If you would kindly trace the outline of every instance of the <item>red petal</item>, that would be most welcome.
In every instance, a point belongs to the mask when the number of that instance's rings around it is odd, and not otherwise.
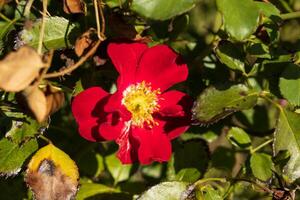
[[[146,50],[142,56],[141,61],[140,59],[139,65],[136,76],[136,81],[139,82],[144,81],[152,83],[152,86],[154,89],[159,88],[163,91],[175,84],[183,81],[187,79],[188,73],[188,69],[186,64],[182,61],[181,57],[166,45],[158,45],[153,47]]]
[[[170,159],[172,148],[171,149],[171,144],[167,136],[161,132],[160,131],[159,129],[154,128],[150,130],[139,128],[133,128],[132,130],[132,134],[133,138],[137,141],[136,144],[131,148],[137,149],[138,157],[139,162],[142,164],[149,164],[154,161],[158,161],[160,162],[167,161]]]
[[[106,116],[106,121],[99,125],[99,131],[102,137],[106,140],[114,140],[119,137],[119,136],[121,132],[124,127],[124,123],[125,122],[121,121],[120,116],[118,112],[113,112],[115,113],[110,113],[110,114]]]
[[[162,94],[159,102],[160,110],[158,114],[155,114],[155,118],[159,123],[158,129],[160,126],[166,134],[167,133],[168,137],[170,140],[175,138],[186,131],[189,127],[191,122],[191,110],[193,102],[189,96],[184,93],[178,91],[172,90],[174,91],[169,91]]]
[[[102,139],[98,132],[98,127],[99,121],[97,120],[104,118],[105,114],[104,112],[101,112],[101,107],[103,107],[103,103],[102,103],[109,94],[99,87],[92,87],[82,92],[75,97],[72,103],[72,112],[77,123],[78,123],[79,127],[79,132],[81,136],[88,140],[93,141],[101,140]]]
[[[119,87],[126,87],[131,83],[135,81],[135,74],[138,64],[139,61],[144,51],[148,48],[146,44],[137,42],[129,42],[127,43],[110,43],[108,46],[108,54],[117,70],[119,72],[120,76],[118,79],[118,89],[122,89]]]

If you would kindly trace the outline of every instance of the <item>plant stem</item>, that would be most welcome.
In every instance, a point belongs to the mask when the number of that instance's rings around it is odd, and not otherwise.
[[[39,135],[39,139],[40,138],[50,144],[52,144],[51,140],[46,137],[43,135]]]
[[[5,14],[0,13],[0,18],[1,18],[6,21],[9,22],[13,21],[11,20],[4,15]]]
[[[98,47],[102,41],[103,40],[98,40],[94,46],[82,57],[81,58],[78,62],[73,65],[70,66],[61,71],[47,74],[43,77],[46,78],[54,78],[68,74],[79,67],[81,65],[91,56],[95,53]]]
[[[204,178],[206,179],[201,179],[195,182],[194,185],[197,186],[207,182],[216,181],[222,182],[226,182],[226,178]]]
[[[266,146],[272,142],[273,142],[274,139],[273,138],[266,141],[252,150],[251,149],[251,154],[252,154],[256,152]]]
[[[95,17],[96,17],[97,32],[98,38],[101,38],[101,32],[100,28],[101,29],[99,17],[99,13],[98,0],[94,0]]]
[[[294,12],[282,14],[280,16],[283,20],[287,20],[291,19],[300,18],[300,11],[296,11],[298,12]]]
[[[44,36],[45,24],[45,19],[47,11],[47,4],[48,4],[47,0],[43,0],[43,6],[42,21],[39,38],[39,40],[37,52],[40,54],[42,53],[43,40]]]

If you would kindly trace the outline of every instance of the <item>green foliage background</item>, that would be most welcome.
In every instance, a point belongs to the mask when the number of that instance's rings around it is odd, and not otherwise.
[[[70,104],[73,96],[84,89],[93,86],[100,86],[110,91],[114,90],[117,73],[103,51],[104,45],[100,46],[93,59],[90,59],[70,74],[62,77],[45,79],[44,83],[48,82],[62,89],[66,97],[64,106],[44,123],[40,124],[25,113],[15,99],[15,94],[0,90],[0,173],[2,177],[0,181],[0,199],[32,199],[32,194],[23,181],[24,172],[29,159],[36,150],[46,144],[41,135],[49,139],[72,158],[78,166],[81,178],[77,199],[140,199],[144,200],[159,199],[203,199],[207,200],[230,199],[299,199],[297,192],[300,174],[300,71],[300,0],[267,0],[263,1],[241,0],[103,0],[104,16],[106,20],[105,36],[108,38],[140,36],[153,38],[149,45],[167,44],[181,54],[188,63],[189,69],[189,77],[187,81],[174,87],[186,92],[194,98],[193,115],[195,122],[188,131],[173,142],[173,154],[169,163],[156,163],[146,166],[136,164],[123,166],[115,156],[117,145],[112,142],[90,143],[79,136],[76,124],[70,110]],[[69,60],[76,62],[79,58],[74,54],[75,40],[90,27],[97,28],[93,1],[85,0],[87,14],[65,14],[61,1],[50,0],[48,4],[48,11],[52,17],[46,18],[43,51],[55,50],[53,61],[49,72],[57,71],[66,66]],[[34,1],[31,10],[26,10],[26,0],[18,1],[0,1],[0,58],[24,44],[37,48],[40,35],[42,1]],[[97,65],[93,60],[100,57],[106,61],[104,65]]]

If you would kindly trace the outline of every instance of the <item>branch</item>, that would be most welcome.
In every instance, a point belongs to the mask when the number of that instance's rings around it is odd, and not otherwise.
[[[46,78],[54,78],[62,76],[70,73],[74,70],[76,69],[81,65],[90,57],[95,53],[98,47],[102,41],[103,40],[98,40],[94,46],[82,57],[81,57],[79,61],[73,65],[70,66],[61,71],[47,74],[43,77]]]

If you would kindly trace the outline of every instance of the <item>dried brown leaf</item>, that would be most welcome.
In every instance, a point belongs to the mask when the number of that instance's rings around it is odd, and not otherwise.
[[[24,89],[38,76],[40,69],[44,66],[41,58],[36,51],[32,48],[24,46],[14,52],[9,53],[4,59],[0,61],[0,88],[6,91],[13,92],[20,91]]]
[[[64,0],[64,2],[63,9],[65,13],[70,14],[76,14],[81,13],[85,14],[86,12],[86,6],[84,2],[80,0]]]
[[[97,39],[97,33],[96,29],[92,28],[90,28],[85,32],[82,35],[76,39],[75,46],[75,52],[77,56],[81,56],[85,51],[91,48],[94,43]]]
[[[63,106],[65,98],[64,93],[58,88],[48,85],[45,94],[46,94],[47,110],[47,115],[51,115],[53,113],[57,111]]]
[[[38,122],[43,122],[46,118],[48,116],[47,109],[47,102],[45,94],[36,86],[30,86],[16,96],[18,102],[26,109],[31,112],[31,114],[35,117]]]

